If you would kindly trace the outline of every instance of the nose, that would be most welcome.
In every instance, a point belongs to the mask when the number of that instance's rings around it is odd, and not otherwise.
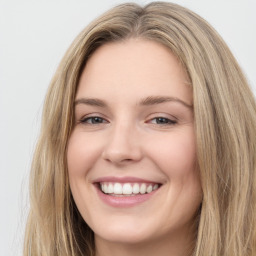
[[[139,161],[142,157],[142,153],[141,146],[139,142],[139,137],[138,133],[135,128],[136,127],[131,127],[127,125],[120,125],[113,128],[110,133],[104,148],[102,156],[105,160],[117,165],[135,162]]]

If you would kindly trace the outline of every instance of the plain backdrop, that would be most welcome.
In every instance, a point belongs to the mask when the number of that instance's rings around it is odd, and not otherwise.
[[[15,256],[22,255],[22,244],[25,222],[28,209],[28,178],[31,161],[40,125],[41,112],[45,94],[50,81],[64,53],[75,37],[90,21],[106,10],[123,1],[106,0],[76,1],[65,0],[25,1],[0,0],[0,256]],[[256,15],[256,0],[194,0],[174,1],[195,11],[211,23],[222,36],[229,46],[243,69],[255,94],[256,94]],[[150,1],[135,1],[144,5]]]

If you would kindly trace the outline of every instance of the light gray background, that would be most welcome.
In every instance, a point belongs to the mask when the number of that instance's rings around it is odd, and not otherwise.
[[[28,175],[33,152],[39,129],[42,106],[47,87],[65,51],[79,32],[94,18],[114,5],[125,1],[104,0],[80,1],[57,0],[53,1],[48,0],[42,1],[0,0],[0,252],[0,256],[21,255],[21,251],[25,220],[28,209]],[[256,47],[256,0],[193,0],[181,1],[175,0],[175,2],[190,8],[208,20],[217,30],[227,42],[248,78],[248,79],[256,95]],[[150,1],[138,1],[137,3],[145,4]]]

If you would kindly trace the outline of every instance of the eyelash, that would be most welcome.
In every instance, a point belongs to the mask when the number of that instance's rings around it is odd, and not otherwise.
[[[96,123],[93,123],[93,122],[98,119],[98,120],[105,121],[105,123],[107,122],[104,118],[97,116],[90,116],[92,117],[87,117],[80,120],[80,123],[84,124],[95,125],[103,123],[104,122],[98,122],[96,121]],[[90,121],[90,122],[87,121],[91,120]]]
[[[178,121],[163,117],[160,116],[158,117],[153,118],[148,121],[149,122],[156,125],[160,125],[164,126],[169,125],[176,125]],[[97,116],[90,116],[92,117],[87,117],[80,120],[80,123],[84,124],[93,125],[98,125],[103,123],[107,123],[108,121],[101,117]],[[155,120],[155,122],[151,122],[154,120]]]
[[[154,124],[159,125],[174,125],[178,123],[176,122],[178,121],[174,120],[168,118],[162,117],[156,117],[152,119],[149,121],[155,120],[159,120],[154,123]],[[157,122],[160,121],[160,123]]]

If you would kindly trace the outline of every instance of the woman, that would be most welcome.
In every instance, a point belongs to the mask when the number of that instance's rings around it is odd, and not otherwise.
[[[256,108],[254,98],[236,61],[219,35],[201,18],[192,12],[175,4],[156,2],[143,7],[133,4],[123,4],[112,9],[93,22],[78,36],[65,55],[53,79],[46,98],[41,133],[33,161],[31,176],[31,208],[27,226],[24,255],[138,255],[251,256],[256,254],[255,214],[256,126]]]

